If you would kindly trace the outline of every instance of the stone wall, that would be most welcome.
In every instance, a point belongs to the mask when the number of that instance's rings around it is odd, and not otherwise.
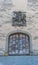
[[[27,32],[31,35],[32,51],[31,51],[33,54],[35,54],[35,55],[38,54],[38,9],[37,9],[36,8],[34,9],[34,7],[31,7],[31,4],[28,3],[28,1],[26,2],[26,4],[25,4],[25,1],[23,0],[20,1],[20,0],[16,0],[15,3],[13,4],[13,1],[12,2],[8,2],[7,4],[6,2],[3,1],[2,4],[0,4],[1,6],[0,6],[0,55],[1,55],[1,53],[3,53],[4,54],[4,52],[6,52],[8,50],[6,49],[6,44],[7,44],[7,35],[8,35],[8,33],[12,32],[12,31],[15,31],[15,30],[20,30]],[[19,11],[20,10],[20,11],[25,11],[26,12],[26,21],[28,21],[26,22],[26,26],[23,27],[21,26],[21,27],[17,27],[17,26],[14,27],[14,26],[12,26],[12,14],[14,10]],[[28,5],[26,6],[26,5]],[[3,50],[1,51],[1,50]],[[22,3],[21,2],[22,2]],[[5,3],[6,3],[6,4]],[[20,5],[19,5],[20,4]],[[3,52],[2,52],[3,51]],[[34,52],[34,53],[33,52]]]

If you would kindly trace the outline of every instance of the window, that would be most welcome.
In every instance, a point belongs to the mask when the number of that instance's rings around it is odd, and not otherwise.
[[[30,54],[30,40],[28,35],[27,34],[19,33],[14,33],[16,34],[11,34],[9,37],[8,47],[8,51],[9,55],[23,55]]]

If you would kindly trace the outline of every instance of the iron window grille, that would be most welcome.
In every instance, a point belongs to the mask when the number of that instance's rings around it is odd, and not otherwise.
[[[27,34],[19,33],[14,33],[16,34],[12,34],[9,36],[8,43],[8,54],[11,55],[29,55],[30,53],[30,40],[28,35]]]

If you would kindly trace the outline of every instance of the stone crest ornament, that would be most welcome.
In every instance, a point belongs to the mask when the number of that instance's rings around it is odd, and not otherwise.
[[[25,12],[18,11],[14,11],[13,13],[12,22],[12,26],[26,26],[26,16]]]

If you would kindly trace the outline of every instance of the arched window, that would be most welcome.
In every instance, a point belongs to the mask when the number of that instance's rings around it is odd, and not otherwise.
[[[8,51],[9,55],[29,55],[30,53],[30,39],[28,35],[23,33],[14,33],[16,34],[12,34],[9,36],[8,43]]]

